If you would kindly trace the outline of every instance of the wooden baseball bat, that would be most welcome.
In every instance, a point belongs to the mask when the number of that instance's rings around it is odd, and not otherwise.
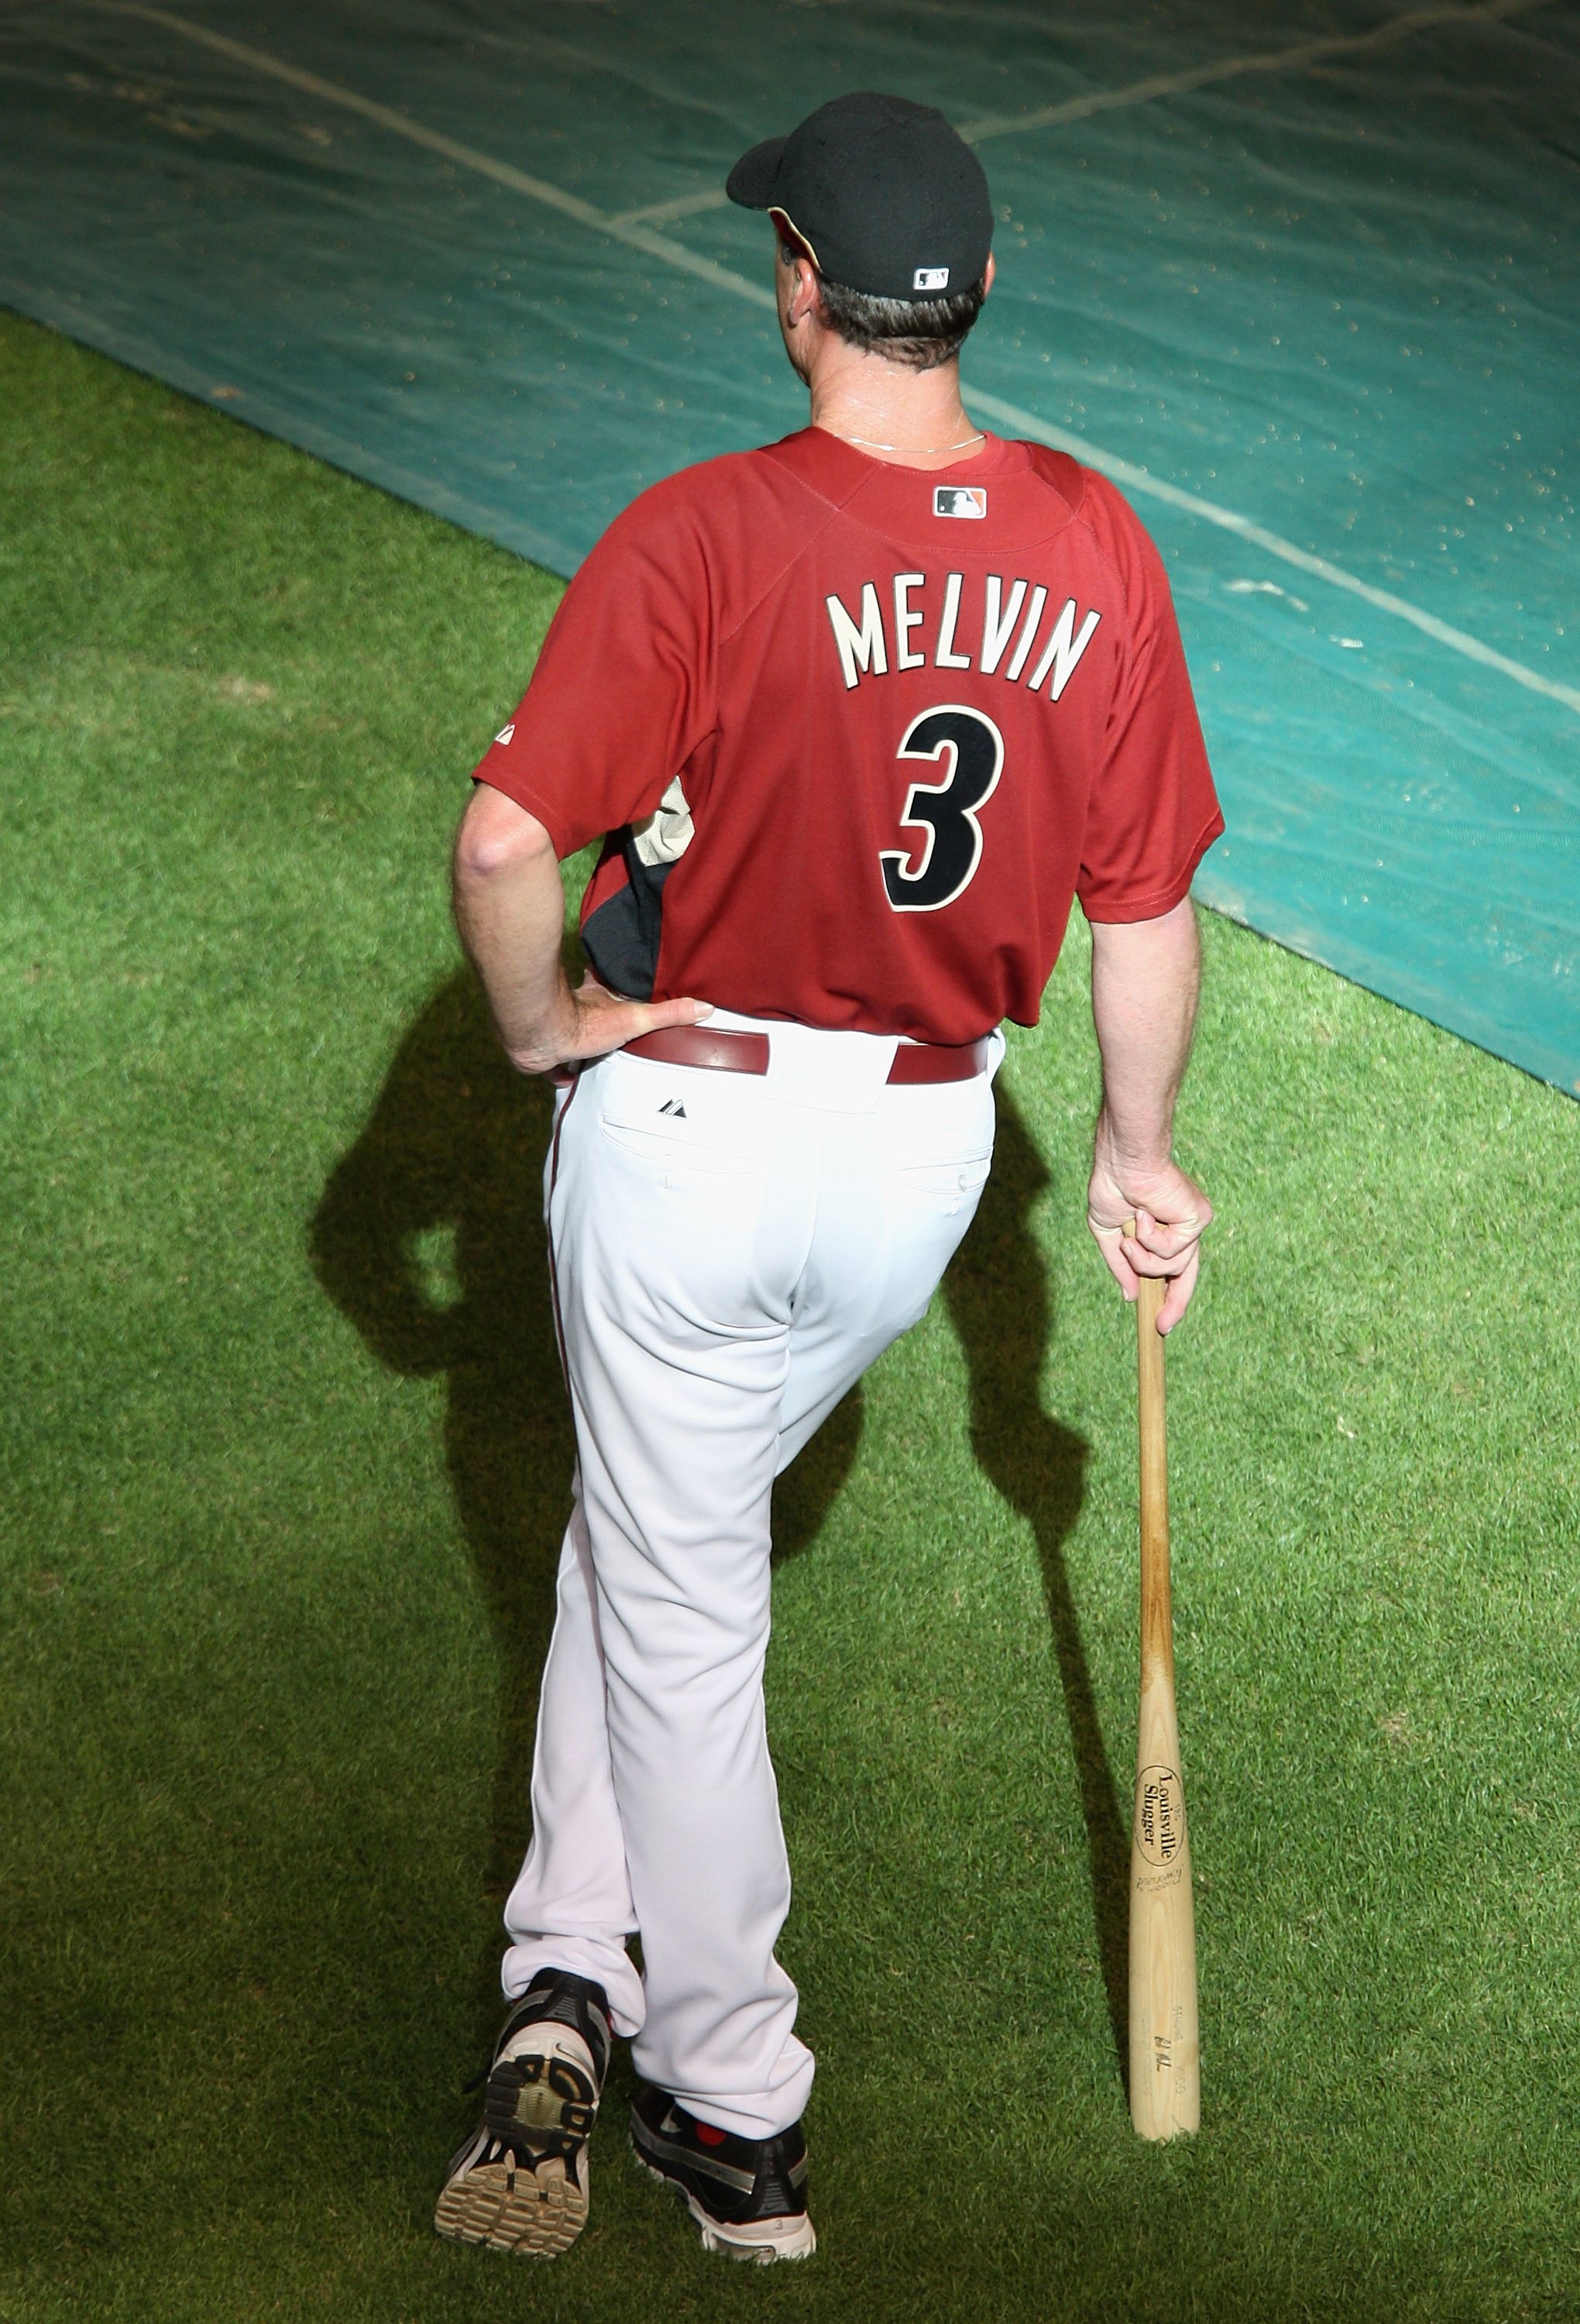
[[[1155,1327],[1167,1286],[1162,1279],[1142,1277],[1136,1305],[1139,1363],[1141,1664],[1129,1924],[1129,2099],[1134,2127],[1144,2137],[1163,2140],[1199,2126],[1199,2053],[1192,1881],[1175,1700],[1168,1521],[1163,1340]]]

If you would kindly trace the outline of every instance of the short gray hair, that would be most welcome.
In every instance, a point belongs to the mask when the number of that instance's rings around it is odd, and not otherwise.
[[[955,357],[981,310],[986,294],[985,280],[946,298],[905,300],[863,293],[818,274],[821,309],[826,325],[841,339],[865,352],[877,352],[886,358],[921,372],[939,366]],[[787,264],[803,254],[781,238],[780,254]]]

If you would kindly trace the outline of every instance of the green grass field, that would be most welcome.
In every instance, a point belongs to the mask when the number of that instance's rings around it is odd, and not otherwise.
[[[447,924],[445,852],[470,764],[520,687],[559,586],[508,557],[32,327],[0,318],[5,1185],[4,2101],[0,2314],[30,2324],[708,2319],[1488,2319],[1579,2317],[1575,1660],[1580,1379],[1573,1223],[1580,1114],[1572,1102],[1229,924],[1208,922],[1207,997],[1180,1142],[1219,1210],[1200,1299],[1170,1352],[1180,1698],[1199,1889],[1205,2122],[1194,2144],[1147,2149],[1130,2132],[1117,2060],[1134,1647],[1133,1332],[1081,1226],[1095,1057],[1073,936],[1038,1032],[1013,1036],[996,1176],[945,1294],[785,1480],[770,1708],[798,1891],[785,1947],[822,2070],[811,2116],[817,2259],[764,2273],[713,2260],[622,2152],[623,2062],[593,2144],[594,2221],[567,2259],[518,2263],[437,2242],[430,2206],[495,2014],[499,1904],[523,1845],[532,1706],[570,1461],[536,1217],[545,1103],[498,1059]]]

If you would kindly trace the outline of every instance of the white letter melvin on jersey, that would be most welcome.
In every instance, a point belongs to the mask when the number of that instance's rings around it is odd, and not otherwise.
[[[1041,641],[1041,652],[1031,661],[1049,596],[1045,586],[1030,588],[1026,579],[1015,579],[1007,591],[998,575],[985,578],[980,639],[976,666],[990,676],[1003,667],[1003,676],[1036,690],[1046,682],[1050,699],[1057,702],[1099,623],[1099,612],[1089,611],[1077,631],[1077,602],[1070,597]],[[928,620],[924,606],[912,603],[912,594],[926,586],[924,576],[914,573],[895,576],[889,599],[896,650],[891,664],[884,621],[884,600],[876,583],[863,585],[859,622],[834,594],[825,601],[847,689],[855,688],[863,676],[924,666],[930,657],[914,648],[911,638]],[[962,669],[973,667],[971,653],[956,650],[964,576],[951,572],[945,578],[944,598],[932,661],[938,668]]]

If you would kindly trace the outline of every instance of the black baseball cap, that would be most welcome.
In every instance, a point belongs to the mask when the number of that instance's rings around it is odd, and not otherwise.
[[[858,91],[829,101],[788,134],[757,144],[736,163],[726,182],[729,199],[743,207],[782,214],[825,278],[861,293],[910,301],[955,295],[974,286],[985,273],[994,218],[985,174],[975,154],[940,111],[896,97]]]

